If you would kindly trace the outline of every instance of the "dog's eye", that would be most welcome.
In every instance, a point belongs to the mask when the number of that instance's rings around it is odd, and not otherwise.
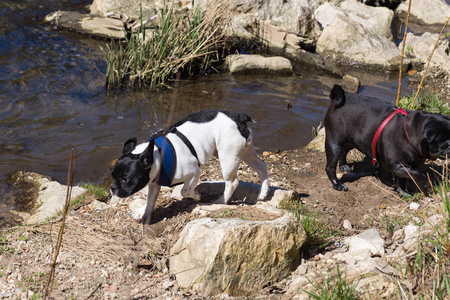
[[[129,179],[128,181],[128,178],[124,177],[122,178],[121,179],[121,183],[125,183],[124,184],[128,183]]]

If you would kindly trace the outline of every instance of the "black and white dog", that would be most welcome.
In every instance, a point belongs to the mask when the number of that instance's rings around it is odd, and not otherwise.
[[[147,204],[136,211],[132,216],[136,219],[142,219],[145,224],[150,224],[151,214],[160,191],[161,185],[172,186],[179,184],[184,184],[181,193],[183,197],[200,200],[200,195],[196,188],[198,183],[202,166],[214,155],[219,158],[225,184],[224,194],[215,202],[227,204],[239,183],[237,173],[240,162],[243,161],[256,171],[261,181],[261,188],[257,200],[262,200],[267,197],[269,190],[267,171],[266,165],[256,154],[253,143],[253,133],[246,123],[253,120],[247,115],[217,110],[207,110],[192,114],[169,128],[168,133],[150,138],[147,142],[137,145],[136,137],[126,142],[123,149],[123,154],[114,165],[112,172],[113,182],[111,186],[111,192],[121,198],[129,196],[143,188],[148,184],[148,193]]]

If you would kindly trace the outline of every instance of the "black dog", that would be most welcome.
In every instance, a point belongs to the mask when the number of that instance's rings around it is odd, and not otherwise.
[[[324,120],[326,133],[325,146],[327,160],[326,169],[327,176],[332,183],[334,189],[348,191],[347,186],[339,181],[336,176],[336,168],[338,160],[342,171],[352,171],[346,160],[347,153],[354,148],[358,149],[371,159],[373,164],[382,166],[399,178],[412,178],[422,188],[426,189],[430,187],[428,178],[425,173],[418,170],[426,159],[436,159],[450,153],[450,118],[440,114],[436,114],[419,111],[407,111],[399,109],[391,104],[383,102],[377,99],[344,92],[341,86],[335,84],[330,94],[331,103]],[[381,123],[385,123],[384,129],[379,130]],[[389,117],[390,121],[384,121]]]

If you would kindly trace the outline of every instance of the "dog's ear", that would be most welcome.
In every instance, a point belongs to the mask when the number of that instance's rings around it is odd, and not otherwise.
[[[424,131],[424,137],[427,141],[430,145],[431,144],[434,142],[438,135],[440,131],[440,126],[437,124],[432,124],[428,126],[427,127]]]
[[[137,143],[137,139],[136,138],[132,138],[125,142],[122,154],[125,155],[131,153],[135,148]]]
[[[141,153],[140,158],[140,162],[143,168],[146,169],[150,168],[153,163],[153,157],[154,143],[154,139],[152,138],[149,142],[149,144],[147,148]]]

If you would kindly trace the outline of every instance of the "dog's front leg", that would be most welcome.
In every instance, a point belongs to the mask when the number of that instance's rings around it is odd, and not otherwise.
[[[148,183],[148,189],[147,204],[141,207],[135,211],[131,216],[135,219],[140,219],[142,220],[144,224],[150,224],[151,216],[153,209],[160,191],[161,187],[160,185],[152,183]]]
[[[399,177],[398,187],[400,187],[400,191],[402,190],[401,187],[402,188],[400,184],[402,182],[401,178],[407,178],[412,179],[419,188],[422,189],[422,192],[426,192],[430,187],[431,189],[430,183],[426,174],[415,169],[412,169],[410,166],[401,164],[396,164],[395,167],[392,172],[398,177]]]

